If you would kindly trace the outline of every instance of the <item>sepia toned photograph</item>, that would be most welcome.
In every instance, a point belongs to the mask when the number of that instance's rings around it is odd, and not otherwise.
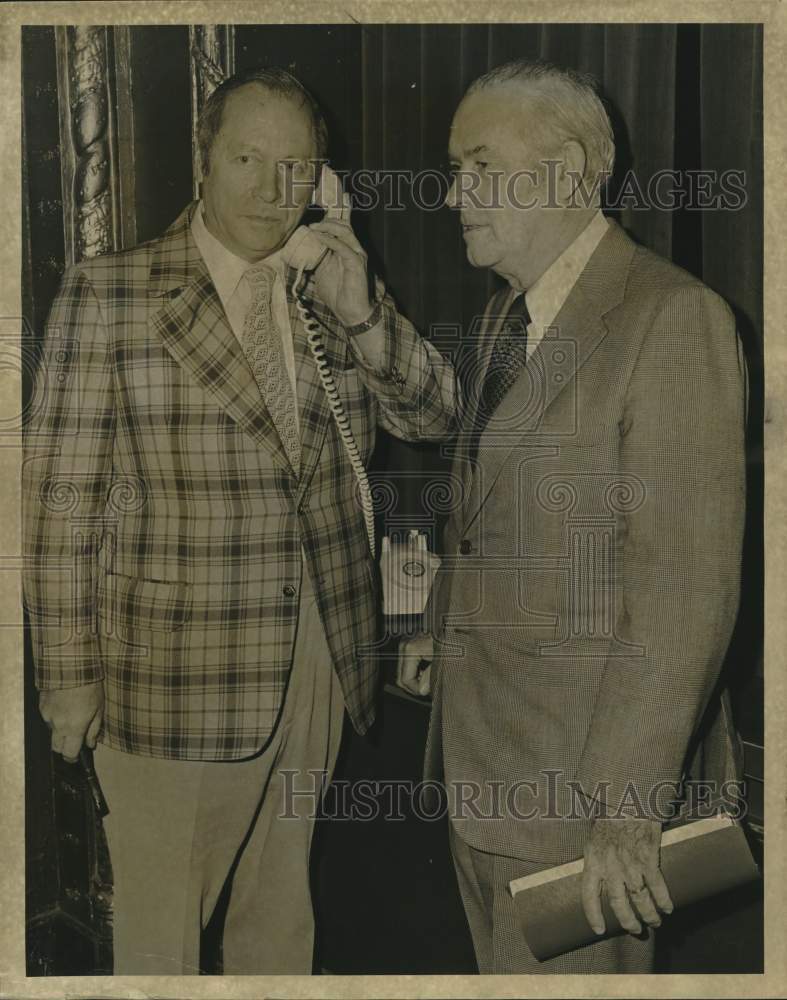
[[[59,977],[468,976],[762,975],[765,970],[764,261],[763,23],[664,22],[229,23],[230,8],[217,4],[219,23],[44,23],[21,24],[21,316],[15,336],[22,382],[20,585],[24,643],[24,958],[28,983]]]

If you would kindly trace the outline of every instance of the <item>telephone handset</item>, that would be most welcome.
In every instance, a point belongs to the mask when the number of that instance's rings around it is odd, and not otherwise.
[[[328,251],[327,247],[308,226],[299,226],[282,249],[281,254],[283,261],[298,272],[299,283],[304,271],[314,271]],[[349,222],[350,206],[349,196],[343,191],[340,179],[326,163],[322,168],[320,180],[315,191],[315,204],[326,209],[326,218]]]
[[[303,296],[302,285],[304,272],[315,270],[329,249],[308,226],[300,226],[294,232],[281,252],[282,260],[298,272],[292,290],[298,311],[307,333],[307,340],[335,423],[358,483],[360,500],[371,554],[375,556],[375,534],[373,500],[367,474],[330,367],[327,361],[319,322],[313,317]],[[339,177],[325,164],[322,169],[321,177],[315,193],[315,202],[326,209],[326,218],[333,218],[349,223],[351,205],[349,196],[343,191]]]

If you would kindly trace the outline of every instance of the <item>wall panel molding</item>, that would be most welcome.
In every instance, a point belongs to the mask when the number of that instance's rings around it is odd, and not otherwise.
[[[64,26],[56,28],[56,45],[60,115],[60,134],[62,154],[64,217],[67,264],[114,250],[120,245],[119,186],[117,175],[116,131],[111,66],[112,41],[108,28],[101,26]]]

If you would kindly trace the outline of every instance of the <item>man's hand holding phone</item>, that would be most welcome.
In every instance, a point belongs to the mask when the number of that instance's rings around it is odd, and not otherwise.
[[[367,255],[355,236],[350,223],[351,202],[348,195],[342,190],[341,181],[331,168],[324,164],[315,201],[327,210],[324,220],[307,227],[331,251],[321,259],[313,277],[316,293],[345,327],[354,326],[365,321],[373,311],[374,303],[370,300],[367,273]]]

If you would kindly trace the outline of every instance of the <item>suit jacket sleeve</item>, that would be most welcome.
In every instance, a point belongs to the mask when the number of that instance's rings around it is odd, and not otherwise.
[[[398,312],[390,295],[386,294],[382,302],[382,318],[385,352],[381,368],[377,369],[366,360],[352,338],[348,338],[352,354],[363,380],[379,402],[378,419],[382,427],[395,436],[407,440],[441,440],[452,436],[456,431],[458,392],[453,366],[429,341],[421,337],[410,322]]]
[[[659,783],[675,787],[680,781],[688,743],[702,715],[720,671],[737,613],[745,500],[745,364],[730,308],[710,290],[697,285],[678,291],[665,301],[645,338],[629,384],[622,429],[622,473],[638,477],[644,488],[644,502],[625,517],[623,544],[616,575],[622,592],[616,624],[617,638],[641,646],[641,655],[608,657],[576,778],[586,795],[598,790],[613,810],[625,804],[657,816]]]
[[[32,632],[36,683],[39,689],[75,687],[102,679],[95,615],[95,574],[97,555],[107,529],[107,497],[110,489],[115,416],[112,373],[104,321],[94,290],[83,272],[74,268],[66,273],[48,319],[31,405],[32,414],[26,425],[22,483],[24,547],[23,586]]]

